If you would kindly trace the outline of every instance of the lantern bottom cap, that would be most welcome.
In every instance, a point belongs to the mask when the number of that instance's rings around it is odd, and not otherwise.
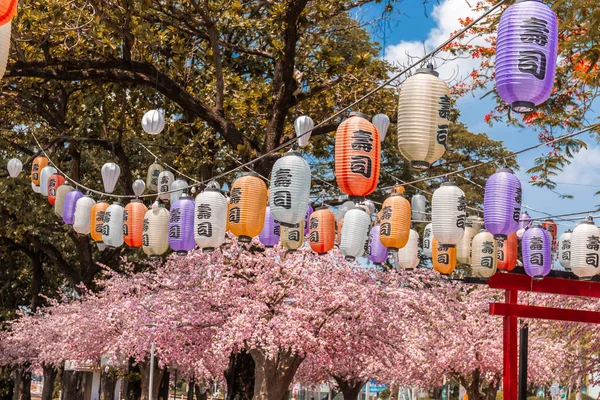
[[[583,281],[587,281],[591,280],[593,276],[586,276],[584,277],[579,277],[579,280]]]
[[[423,161],[411,161],[410,164],[411,167],[415,169],[423,171],[429,169],[431,165],[429,162]]]
[[[388,248],[388,252],[393,253],[399,252],[398,251],[399,249],[395,247],[388,247],[387,250]]]
[[[518,113],[528,113],[534,111],[536,107],[534,103],[525,101],[515,101],[517,102],[513,102],[511,106],[512,110]]]
[[[279,224],[282,226],[290,228],[298,228],[298,223],[294,224],[289,223],[285,222],[279,221]]]
[[[178,250],[180,251],[176,251],[176,254],[179,256],[183,256],[187,255],[188,251],[184,250]]]
[[[345,260],[348,261],[355,261],[355,257],[351,256],[345,256]]]
[[[327,252],[322,252],[320,253],[316,253],[320,256],[322,256],[327,254]]]
[[[243,243],[247,243],[251,242],[252,238],[248,236],[240,235],[238,238],[239,241]]]
[[[439,244],[442,246],[448,248],[454,248],[457,246],[454,244]]]
[[[539,281],[544,279],[544,276],[542,275],[535,275],[537,276],[533,276],[533,280]]]
[[[494,239],[497,240],[505,240],[507,239],[507,235],[501,234],[494,234]]]
[[[203,250],[201,251],[204,251],[211,252],[215,250],[215,248],[213,247],[206,247],[201,249]]]

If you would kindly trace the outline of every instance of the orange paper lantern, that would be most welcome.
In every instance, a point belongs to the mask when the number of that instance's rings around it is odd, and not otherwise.
[[[48,165],[48,160],[46,157],[40,156],[34,159],[32,163],[31,176],[31,181],[34,185],[39,186],[40,184],[40,174],[42,169]]]
[[[325,254],[334,247],[335,237],[335,230],[336,226],[334,214],[326,207],[322,207],[312,213],[309,219],[309,240],[312,250],[321,255]]]
[[[439,244],[435,237],[433,239],[432,259],[433,265],[435,270],[444,275],[448,275],[453,272],[456,266],[456,246],[450,247],[443,245]]]
[[[229,211],[228,215],[229,229],[234,235],[238,237],[240,242],[249,242],[262,231],[264,222],[267,202],[267,188],[264,182],[254,173],[249,173],[236,180],[232,186],[231,190]]]
[[[6,24],[12,20],[16,13],[18,1],[16,0],[2,0],[0,3],[0,26]]]
[[[497,254],[498,263],[497,261],[497,269],[503,271],[512,271],[516,266],[517,259],[518,255],[518,240],[515,232],[507,237],[507,239],[503,240],[498,240],[497,244],[498,249]]]
[[[552,238],[552,247],[553,251],[556,247],[557,243],[557,227],[556,223],[552,220],[550,219],[546,219],[542,224],[542,228],[546,229],[550,234]]]
[[[110,205],[106,202],[101,201],[97,203],[92,207],[90,215],[90,235],[93,240],[97,242],[102,242],[102,235],[104,216],[106,210]]]
[[[47,189],[48,197],[47,198],[50,204],[54,205],[56,201],[56,192],[58,188],[64,184],[65,179],[62,175],[58,174],[52,174],[48,179],[47,185]]]
[[[142,247],[143,224],[145,215],[148,209],[140,200],[132,200],[125,208],[123,218],[123,232],[124,242],[131,247]]]
[[[337,239],[337,245],[339,246],[341,242],[341,238],[343,225],[343,219],[341,219],[341,220],[337,222],[337,233],[336,231]]]
[[[404,194],[405,192],[405,187],[403,186],[395,186],[390,190],[391,194],[395,194],[393,193],[400,194]]]
[[[380,167],[380,135],[375,126],[368,120],[366,115],[359,113],[353,113],[350,118],[341,123],[336,132],[335,153],[335,172],[338,185],[342,191],[352,197],[363,197],[371,193],[376,189],[379,177]]]
[[[411,206],[409,201],[399,194],[394,194],[385,200],[382,206],[380,221],[380,239],[382,244],[387,247],[389,251],[396,251],[405,246],[408,241],[410,233],[411,213]]]

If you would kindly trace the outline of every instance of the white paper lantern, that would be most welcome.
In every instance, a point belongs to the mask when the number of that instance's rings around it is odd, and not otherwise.
[[[142,120],[142,126],[144,131],[149,134],[156,135],[160,134],[163,130],[165,126],[164,110],[160,109],[152,110],[145,113]]]
[[[397,253],[397,261],[400,266],[405,269],[414,269],[419,265],[420,261],[418,253],[419,247],[419,234],[413,229],[410,230],[409,238],[407,243],[404,247],[399,249]]]
[[[218,188],[208,187],[206,190],[196,196],[195,203],[194,228],[194,238],[198,246],[204,250],[211,251],[220,247],[224,241],[225,237],[227,224],[228,206],[227,199],[220,193]]]
[[[102,229],[102,241],[110,248],[118,248],[124,243],[123,232],[123,226],[124,208],[121,203],[115,202],[108,207],[105,212]]]
[[[299,116],[294,122],[294,126],[296,134],[298,140],[297,142],[299,147],[306,147],[308,143],[311,136],[312,129],[314,128],[314,122],[310,117],[306,116]]]
[[[57,173],[57,169],[52,166],[48,165],[42,169],[40,173],[40,192],[43,196],[48,197],[48,181],[51,176]]]
[[[600,229],[590,220],[586,220],[581,222],[573,231],[571,235],[571,271],[582,280],[589,280],[598,273],[599,269],[600,247]]]
[[[298,224],[304,220],[309,202],[310,195],[311,173],[308,163],[301,157],[299,153],[291,151],[287,153],[275,162],[271,174],[270,186],[269,191],[270,209],[275,219],[279,221],[281,225],[290,227]]]
[[[568,271],[572,270],[571,269],[571,247],[572,231],[568,230],[562,234],[559,239],[558,250],[558,257],[560,265]]]
[[[497,244],[493,234],[484,230],[474,236],[472,243],[472,263],[471,263],[473,275],[476,277],[484,278],[488,278],[495,274],[497,269]]]
[[[158,256],[164,254],[169,248],[168,236],[169,212],[165,207],[155,202],[150,209],[145,214],[143,226],[142,245],[144,253],[151,256]]]
[[[138,179],[133,182],[132,187],[134,193],[137,197],[141,196],[144,192],[146,187],[146,185],[144,181],[140,179]]]
[[[82,235],[86,235],[90,233],[90,223],[91,209],[96,203],[91,196],[83,196],[76,202],[73,227],[74,231]]]
[[[170,193],[170,203],[171,205],[175,203],[184,193],[188,187],[188,183],[184,180],[180,179],[176,179],[171,185],[170,191],[174,191]]]
[[[364,254],[370,228],[371,220],[367,213],[363,209],[359,208],[350,210],[345,214],[341,237],[340,250],[347,260],[352,261]]]
[[[366,211],[369,215],[373,215],[375,211],[375,205],[372,201],[368,200],[366,200],[361,204]]]
[[[36,185],[32,182],[31,185],[32,188],[35,193],[40,193],[40,187]]]
[[[475,215],[471,215],[467,217],[467,224],[470,224],[477,233],[483,228],[484,221],[482,217]]]
[[[101,172],[105,193],[113,193],[115,187],[118,181],[120,174],[120,167],[115,163],[107,163],[102,166]]]
[[[423,237],[423,255],[428,258],[432,258],[433,240],[432,227],[432,223],[428,223],[430,224],[427,224],[424,230]]]
[[[466,226],[464,233],[462,238],[457,245],[456,252],[457,250],[457,259],[459,263],[471,265],[472,242],[473,238],[477,233],[475,229],[470,226]]]
[[[170,193],[168,193],[171,189],[172,184],[174,180],[174,175],[170,171],[166,170],[160,173],[158,177],[158,198],[162,200],[166,201],[170,199]]]
[[[157,163],[153,163],[148,169],[146,181],[146,188],[151,192],[157,192],[158,190],[159,174],[165,169],[161,165]]]
[[[379,132],[380,136],[380,142],[383,143],[385,139],[390,123],[390,120],[388,116],[384,114],[377,114],[372,118],[372,122],[376,127]]]
[[[75,189],[66,182],[56,190],[56,195],[54,207],[54,211],[56,215],[62,219],[63,214],[63,210],[66,194]]]
[[[347,211],[356,208],[355,202],[348,200],[341,205],[335,213],[336,222],[338,222],[343,219]]]
[[[426,221],[427,217],[426,212],[426,199],[423,195],[419,194],[415,194],[411,199],[412,221]]]
[[[444,182],[442,186],[435,190],[432,201],[432,231],[439,244],[451,247],[455,245],[462,239],[466,223],[466,201],[464,192],[455,184],[451,182]]]
[[[10,51],[11,29],[11,21],[9,21],[0,27],[0,79],[2,79],[5,73],[8,59]]]
[[[22,163],[19,159],[15,158],[14,158],[10,160],[9,161],[7,165],[7,169],[11,178],[16,178],[21,172],[23,167]]]

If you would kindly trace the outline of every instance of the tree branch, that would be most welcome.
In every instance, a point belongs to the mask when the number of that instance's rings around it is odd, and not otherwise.
[[[295,100],[294,104],[297,104],[301,102],[317,95],[327,90],[341,82],[343,80],[342,76],[337,77],[322,83],[323,84],[313,86],[306,92],[301,92],[295,95]]]

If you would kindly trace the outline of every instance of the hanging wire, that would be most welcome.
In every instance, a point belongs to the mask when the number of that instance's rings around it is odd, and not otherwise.
[[[179,175],[184,177],[196,183],[200,183],[199,181],[183,173],[167,163],[150,150],[143,144],[142,143],[138,143],[142,148],[155,158],[159,163],[164,165],[165,166],[169,169],[175,172]]]

